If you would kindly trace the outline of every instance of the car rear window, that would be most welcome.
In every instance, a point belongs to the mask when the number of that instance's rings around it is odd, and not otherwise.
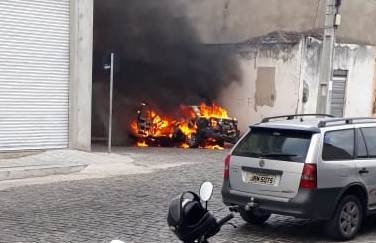
[[[282,129],[256,128],[252,128],[250,132],[246,135],[233,151],[233,155],[239,156],[270,159],[304,163],[306,158],[313,132]]]
[[[345,130],[341,130],[326,132],[324,138],[324,143],[323,147],[322,156],[323,160],[327,161],[344,160],[350,160],[354,159],[354,129],[347,129]]]

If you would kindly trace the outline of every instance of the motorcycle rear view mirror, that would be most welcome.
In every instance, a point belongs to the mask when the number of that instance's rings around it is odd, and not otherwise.
[[[201,184],[200,191],[199,195],[200,195],[201,200],[205,202],[209,201],[212,196],[213,190],[213,184],[210,182],[205,182]]]

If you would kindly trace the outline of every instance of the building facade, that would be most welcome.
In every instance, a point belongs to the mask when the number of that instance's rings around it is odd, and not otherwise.
[[[109,4],[124,4],[125,1],[91,0],[1,0],[0,5],[0,151],[67,148],[85,150],[91,149],[92,99],[92,75],[94,6],[100,7]],[[262,45],[255,43],[241,44],[240,55],[245,79],[241,82],[233,83],[227,90],[233,97],[222,95],[223,104],[239,117],[243,129],[251,122],[259,120],[261,116],[279,113],[283,107],[285,112],[315,112],[318,80],[319,40],[306,38],[291,39],[277,45]],[[320,13],[323,7],[322,0],[311,1],[303,6],[297,7],[302,0],[281,1],[277,0],[259,1],[253,0],[248,2],[233,0],[209,1],[186,1],[162,0],[177,2],[186,10],[180,12],[189,19],[204,43],[220,43],[237,42],[259,34],[266,30],[283,29],[303,30],[321,26],[322,20]],[[374,73],[373,47],[354,45],[344,45],[336,48],[343,51],[337,53],[335,68],[339,86],[353,92],[346,92],[344,101],[339,100],[333,107],[344,107],[344,115],[369,115],[374,103],[372,79]],[[375,41],[374,33],[363,31],[374,20],[375,3],[368,1],[348,0],[343,6],[343,15],[344,27],[338,30],[341,36],[352,39],[354,35],[346,36],[347,33],[352,33],[367,43]],[[351,16],[355,16],[359,22],[354,22]],[[360,8],[350,6],[365,6]]]
[[[320,60],[322,47],[321,36],[315,33],[279,32],[274,32],[264,36],[252,39],[235,47],[239,57],[243,72],[242,81],[233,83],[224,89],[220,98],[221,102],[230,112],[234,116],[238,118],[241,130],[245,131],[251,123],[259,122],[263,117],[269,116],[302,113],[316,113],[318,94],[320,88],[319,75]],[[354,44],[338,43],[335,48],[333,70],[331,109],[332,114],[336,116],[373,116],[375,112],[375,93],[376,47]]]
[[[198,30],[202,39],[206,43],[235,43],[244,41],[250,38],[260,36],[276,30],[303,31],[313,29],[322,28],[324,24],[325,4],[325,0],[231,0],[198,0],[194,1],[176,0],[171,0],[180,3],[185,6],[187,15]],[[355,41],[363,43],[376,44],[376,32],[366,30],[371,30],[373,25],[376,21],[376,1],[370,0],[343,0],[340,9],[342,17],[342,22],[337,31],[337,35],[345,40]]]

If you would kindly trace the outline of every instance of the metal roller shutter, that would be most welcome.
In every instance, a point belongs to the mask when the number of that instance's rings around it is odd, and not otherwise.
[[[69,79],[69,51],[70,11],[69,0],[0,0],[0,151],[17,150],[59,148],[66,148],[68,144]]]
[[[347,71],[339,70],[335,70],[334,72],[333,79],[333,83],[331,99],[331,114],[338,117],[342,117],[344,115],[345,99],[346,91],[347,75]]]

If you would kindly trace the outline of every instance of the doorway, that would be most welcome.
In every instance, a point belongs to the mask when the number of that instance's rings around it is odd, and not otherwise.
[[[348,75],[348,71],[346,70],[334,70],[333,75],[332,83],[331,104],[331,115],[333,115],[337,117],[343,117],[346,99],[346,88]]]

